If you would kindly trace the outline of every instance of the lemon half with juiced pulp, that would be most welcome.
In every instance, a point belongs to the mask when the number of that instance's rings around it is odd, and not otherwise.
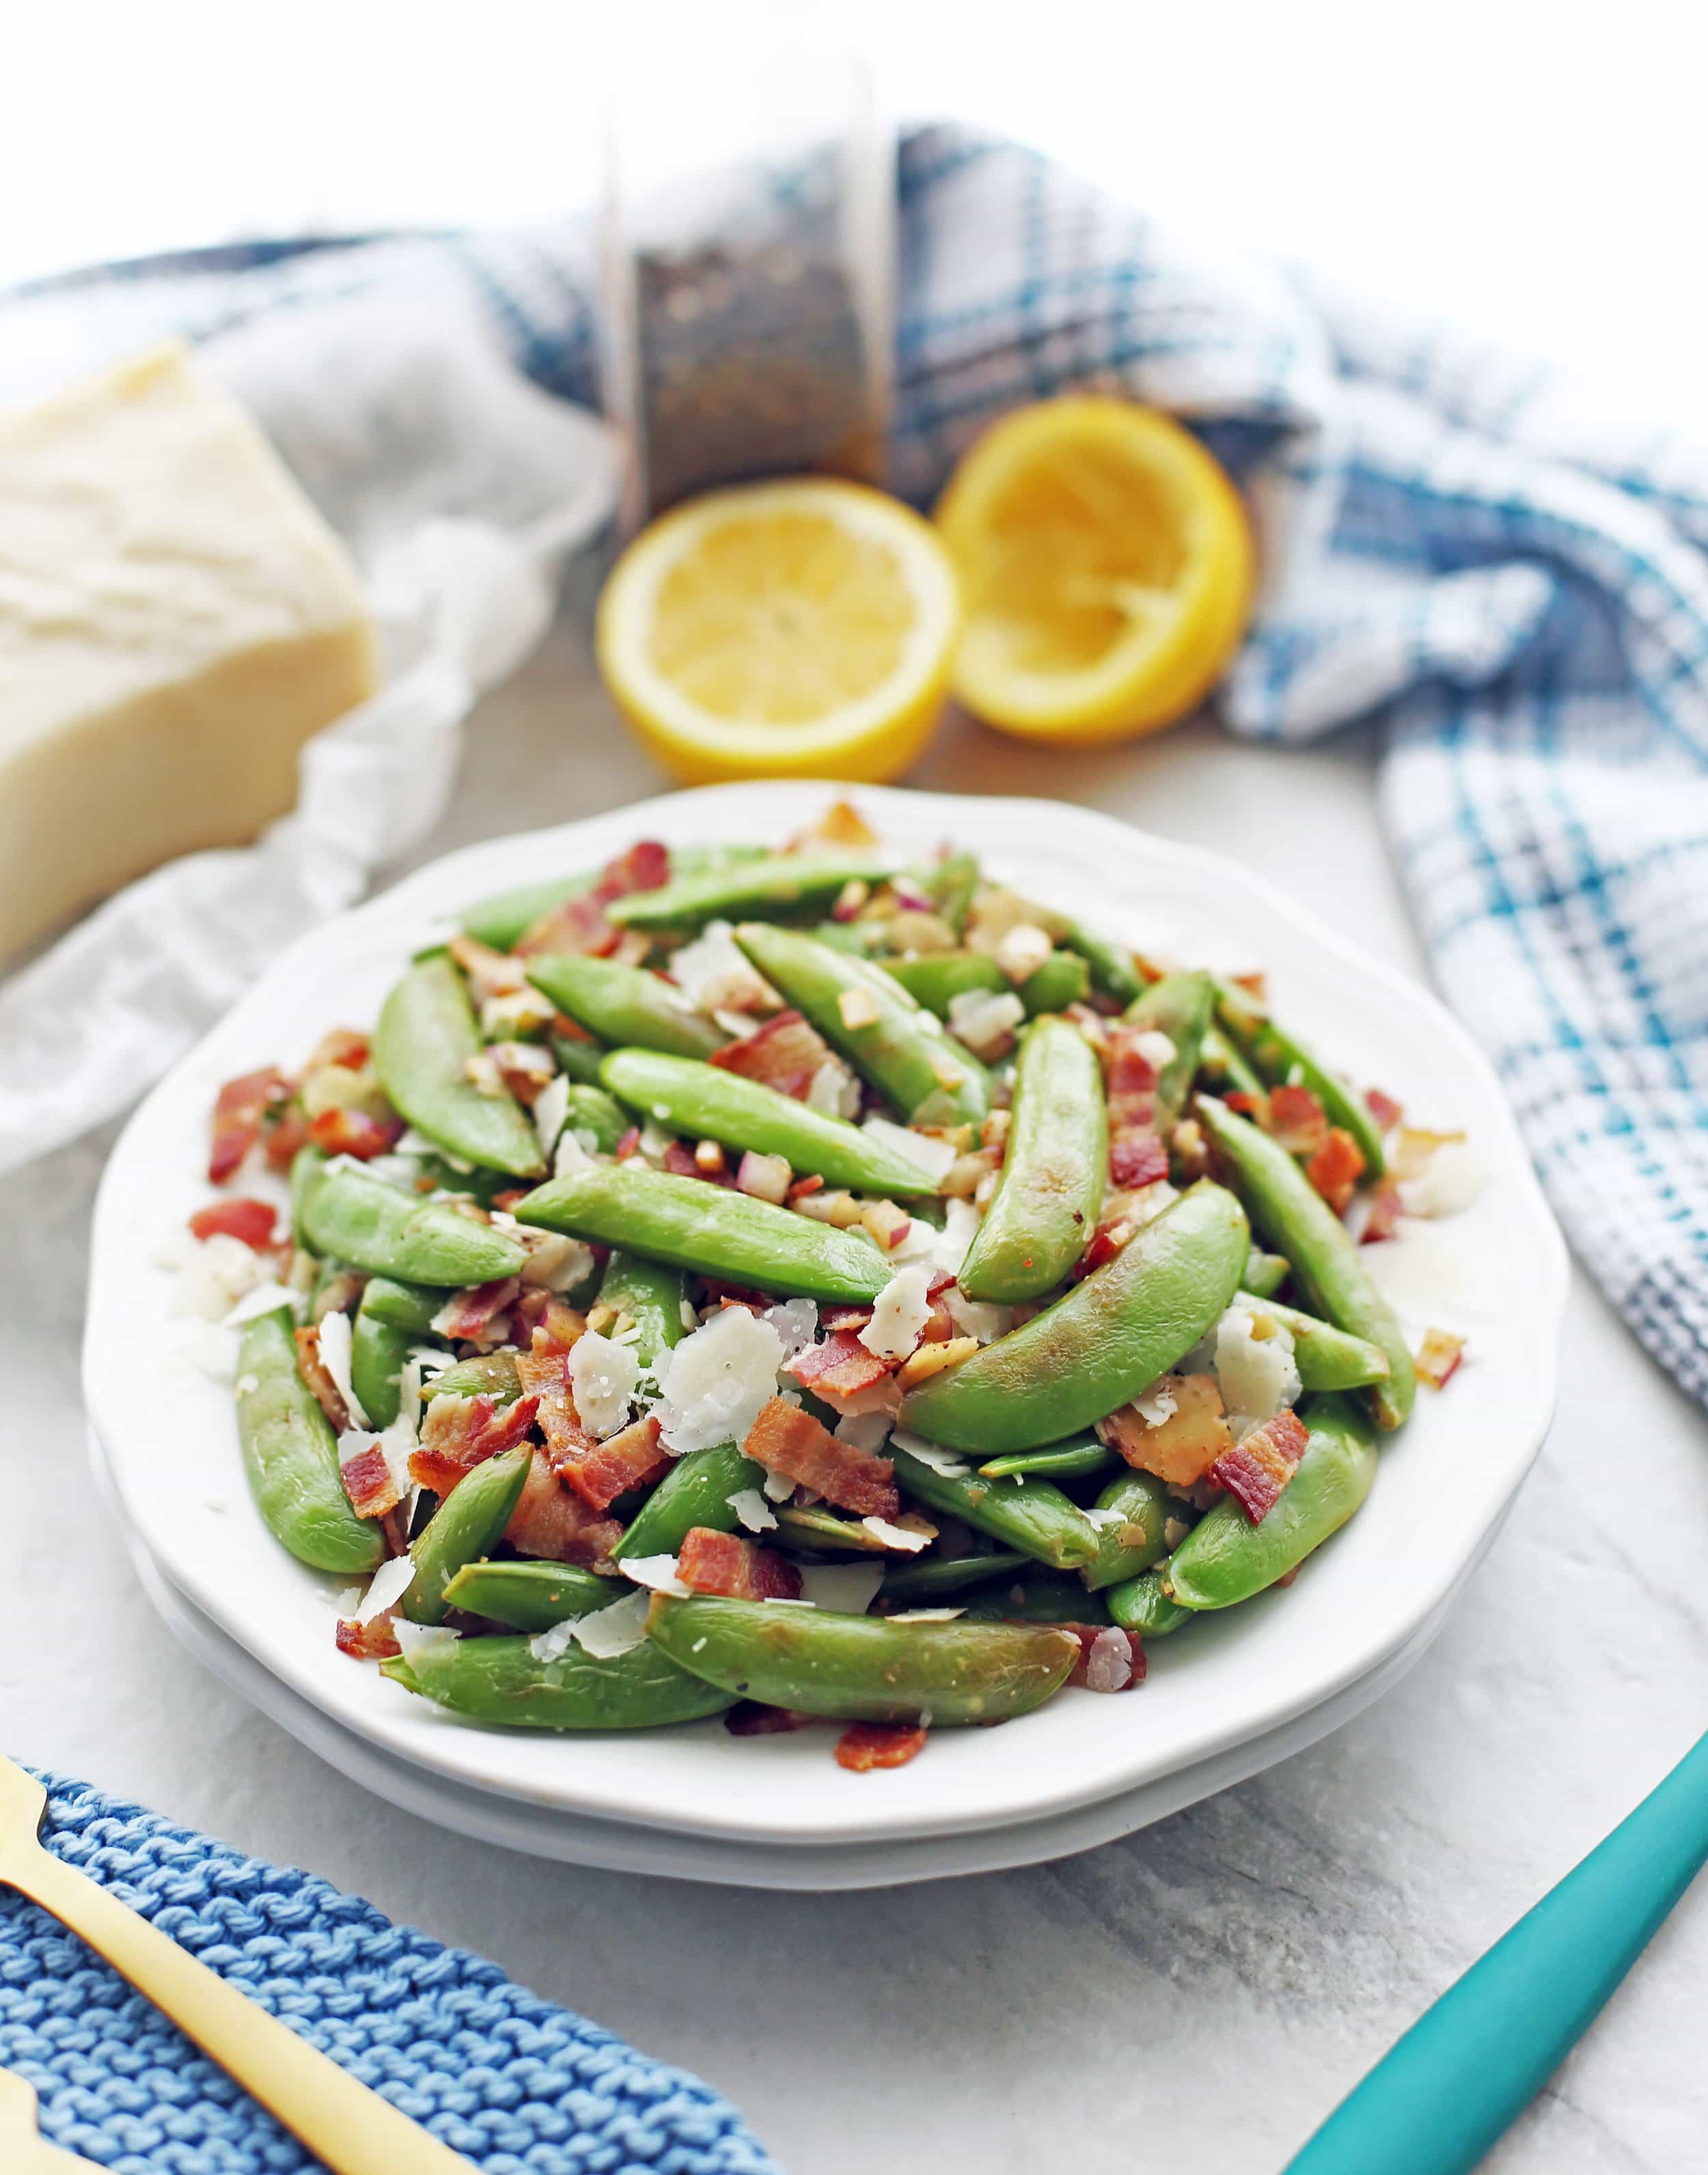
[[[1198,440],[1166,415],[1120,399],[1071,395],[1019,410],[985,431],[961,460],[935,516],[961,575],[968,617],[952,681],[957,700],[987,723],[1022,735],[1068,744],[1093,744],[1158,729],[1193,708],[1220,676],[1239,642],[1250,610],[1255,558],[1244,506],[1227,475]]]
[[[716,491],[678,507],[648,527],[621,555],[599,599],[597,628],[598,661],[612,694],[655,756],[686,784],[767,776],[825,776],[872,782],[896,776],[916,758],[943,703],[961,613],[954,566],[933,527],[902,503],[866,487],[832,479],[801,478]]]

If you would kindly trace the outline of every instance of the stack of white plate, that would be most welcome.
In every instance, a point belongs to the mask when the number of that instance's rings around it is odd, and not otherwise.
[[[335,1651],[336,1590],[278,1548],[247,1496],[229,1389],[190,1364],[159,1251],[203,1200],[207,1115],[220,1081],[268,1062],[296,1062],[328,1026],[370,1022],[403,961],[482,892],[602,861],[643,835],[675,844],[785,838],[820,811],[826,788],[790,784],[717,788],[457,854],[299,942],[143,1105],[113,1153],[97,1208],[85,1375],[93,1452],[155,1605],[192,1652],[307,1745],[375,1793],[453,1829],[534,1852],[590,1864],[767,1887],[849,1888],[1020,1864],[1091,1847],[1155,1820],[1307,1745],[1378,1696],[1423,1652],[1503,1517],[1546,1432],[1565,1286],[1565,1256],[1492,1072],[1460,1026],[1426,993],[1364,955],[1239,865],[1061,805],[859,790],[859,800],[901,854],[924,857],[946,837],[974,849],[999,877],[1149,952],[1230,969],[1266,966],[1277,1008],[1337,1062],[1401,1098],[1420,1124],[1467,1133],[1488,1181],[1471,1210],[1372,1250],[1368,1256],[1414,1334],[1432,1323],[1469,1336],[1468,1364],[1385,1450],[1376,1488],[1354,1524],[1320,1553],[1295,1585],[1157,1644],[1143,1690],[1112,1698],[1071,1691],[1004,1728],[935,1733],[925,1755],[903,1770],[856,1776],[834,1765],[826,1731],[737,1741],[714,1722],[664,1732],[565,1738],[459,1724]]]

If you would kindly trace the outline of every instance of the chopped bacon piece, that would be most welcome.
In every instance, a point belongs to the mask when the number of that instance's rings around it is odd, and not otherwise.
[[[1103,1056],[1106,1086],[1110,1097],[1147,1095],[1157,1087],[1158,1075],[1157,1066],[1144,1044],[1152,1030],[1137,1022],[1119,1022],[1109,1027]]]
[[[840,798],[831,804],[812,826],[791,839],[784,850],[789,853],[836,849],[862,850],[876,849],[881,842],[858,811],[849,801]]]
[[[1252,1524],[1260,1523],[1281,1497],[1308,1445],[1307,1431],[1294,1413],[1288,1409],[1248,1433],[1239,1444],[1224,1452],[1211,1467],[1209,1477],[1236,1497]]]
[[[1129,1465],[1150,1473],[1172,1488],[1185,1489],[1198,1482],[1232,1446],[1231,1432],[1225,1419],[1221,1391],[1212,1374],[1165,1375],[1150,1386],[1142,1402],[1153,1407],[1172,1399],[1174,1408],[1157,1426],[1149,1425],[1134,1402],[1125,1406],[1098,1424],[1098,1433]]]
[[[621,1538],[623,1528],[616,1521],[599,1516],[560,1482],[545,1451],[536,1450],[504,1538],[520,1554],[538,1559],[574,1563],[592,1568],[606,1562]]]
[[[1223,1099],[1227,1108],[1259,1125],[1266,1128],[1269,1121],[1268,1096],[1240,1090],[1229,1092]]]
[[[680,1140],[674,1139],[667,1144],[663,1158],[663,1168],[670,1174],[700,1180],[724,1188],[733,1186],[734,1180],[727,1169],[709,1169],[702,1164],[693,1150]]]
[[[1086,1277],[1113,1259],[1131,1239],[1137,1226],[1124,1215],[1107,1223],[1100,1223],[1093,1234],[1072,1272],[1076,1279]]]
[[[544,1436],[551,1465],[559,1473],[596,1447],[596,1439],[582,1426],[569,1385],[567,1354],[574,1337],[560,1342],[548,1317],[534,1331],[531,1351],[517,1356],[517,1371],[523,1391],[537,1397],[536,1423]],[[576,1323],[582,1323],[582,1318],[567,1308],[562,1310]]]
[[[277,1211],[270,1205],[254,1198],[230,1198],[217,1201],[195,1212],[189,1219],[189,1230],[200,1240],[219,1234],[232,1236],[253,1249],[264,1249],[274,1245]]]
[[[401,1654],[401,1648],[394,1631],[390,1611],[366,1623],[343,1618],[336,1624],[336,1645],[341,1652],[357,1659],[371,1660],[391,1658]]]
[[[467,1398],[438,1395],[429,1402],[422,1426],[420,1445],[409,1455],[409,1473],[419,1483],[443,1496],[480,1463],[521,1443],[535,1423],[540,1401],[534,1395],[523,1395],[502,1409],[490,1394]]]
[[[225,1082],[218,1091],[212,1118],[212,1137],[208,1177],[214,1185],[225,1184],[261,1139],[263,1119],[271,1112],[282,1109],[294,1093],[291,1082],[275,1066],[268,1066]]]
[[[1128,1131],[1111,1140],[1109,1153],[1109,1174],[1112,1184],[1125,1190],[1135,1190],[1168,1176],[1168,1160],[1166,1147],[1154,1131]]]
[[[638,1152],[641,1136],[640,1127],[632,1125],[619,1137],[614,1151],[615,1159],[619,1162],[624,1162],[631,1158]]]
[[[520,1281],[513,1276],[457,1291],[433,1321],[436,1330],[451,1340],[491,1343],[499,1341],[491,1332],[518,1297],[520,1290]]]
[[[476,1005],[483,1005],[495,996],[515,994],[529,987],[526,968],[520,959],[496,950],[469,936],[460,934],[452,938],[447,948],[450,956],[468,979]]]
[[[827,1333],[847,1332],[856,1333],[869,1324],[872,1317],[870,1307],[849,1305],[827,1307],[821,1314],[820,1325]]]
[[[804,1386],[843,1398],[855,1397],[891,1371],[889,1365],[866,1349],[854,1334],[840,1331],[816,1344],[807,1348],[787,1363],[785,1370]]]
[[[552,1444],[552,1462],[559,1474],[594,1511],[602,1511],[628,1489],[647,1484],[661,1475],[671,1461],[659,1447],[660,1423],[650,1413],[602,1442],[590,1439],[568,1455],[560,1456]]]
[[[337,1066],[361,1071],[367,1064],[371,1050],[371,1038],[359,1030],[344,1028],[330,1028],[319,1039],[308,1058],[304,1071],[311,1071],[327,1066]]]
[[[941,1300],[933,1300],[924,1326],[920,1333],[920,1344],[946,1342],[957,1334],[954,1321],[946,1306]]]
[[[1359,1237],[1361,1243],[1370,1244],[1387,1240],[1394,1235],[1403,1209],[1403,1202],[1397,1186],[1391,1180],[1385,1179],[1375,1186],[1369,1197],[1369,1213]]]
[[[790,1204],[796,1203],[824,1189],[825,1181],[820,1174],[809,1174],[795,1180],[788,1190],[786,1199]]]
[[[1146,1678],[1146,1660],[1139,1637],[1113,1626],[1069,1622],[1058,1627],[1071,1632],[1079,1640],[1081,1652],[1069,1678],[1071,1683],[1098,1693],[1114,1693],[1137,1687]]]
[[[861,1516],[897,1516],[901,1507],[899,1494],[893,1483],[893,1462],[835,1437],[808,1413],[778,1397],[769,1400],[761,1410],[743,1445],[747,1455],[767,1469],[812,1489],[832,1503]]]
[[[1267,999],[1266,975],[1261,971],[1233,974],[1228,978],[1234,984],[1243,990],[1261,1006],[1266,1004]]]
[[[402,1499],[382,1451],[376,1442],[340,1462],[339,1473],[344,1492],[359,1518],[380,1519],[397,1506]]]
[[[798,1011],[786,1010],[774,1015],[749,1035],[712,1054],[711,1063],[800,1099],[805,1099],[818,1069],[832,1055],[829,1046]]]
[[[1461,1362],[1465,1338],[1434,1327],[1427,1330],[1415,1361],[1418,1377],[1437,1390],[1442,1389]]]
[[[812,1724],[818,1718],[794,1710],[770,1706],[744,1699],[726,1711],[724,1719],[725,1729],[732,1735],[742,1737],[789,1733]]]
[[[1385,1134],[1399,1125],[1403,1115],[1403,1106],[1380,1089],[1373,1088],[1365,1091],[1364,1101],[1380,1130]]]
[[[532,925],[513,947],[517,954],[567,953],[604,956],[617,950],[621,933],[606,918],[604,907],[619,897],[659,888],[670,880],[669,849],[657,841],[640,841],[607,865],[597,883],[588,891],[551,909]]]
[[[320,1328],[316,1325],[295,1329],[294,1337],[297,1349],[297,1364],[301,1379],[313,1394],[335,1434],[343,1434],[351,1424],[349,1411],[340,1391],[320,1355]]]
[[[308,1143],[308,1120],[299,1102],[293,1100],[275,1107],[263,1123],[263,1153],[268,1165],[277,1170],[288,1170],[301,1149]]]
[[[800,1598],[803,1584],[799,1569],[784,1556],[737,1535],[697,1527],[686,1533],[679,1552],[677,1574],[682,1581],[697,1592],[751,1601]]]
[[[505,1088],[526,1107],[531,1108],[556,1075],[556,1065],[550,1053],[538,1044],[508,1039],[491,1044],[487,1051]]]
[[[389,1152],[401,1136],[404,1128],[400,1120],[377,1120],[367,1113],[354,1108],[335,1106],[323,1110],[308,1123],[308,1136],[312,1143],[328,1155],[345,1155],[365,1161]]]
[[[1365,1158],[1355,1139],[1342,1128],[1335,1127],[1306,1165],[1306,1175],[1317,1191],[1337,1213],[1343,1213],[1350,1202],[1356,1183],[1365,1166]]]
[[[660,841],[643,839],[637,842],[605,867],[598,890],[605,899],[662,888],[670,880],[671,866],[669,849]]]
[[[916,1757],[925,1747],[928,1733],[925,1726],[862,1722],[852,1725],[840,1736],[834,1751],[838,1764],[854,1772],[901,1767]]]
[[[1277,1142],[1291,1153],[1301,1158],[1313,1157],[1328,1141],[1330,1129],[1326,1113],[1316,1093],[1306,1088],[1282,1083],[1272,1089],[1269,1097],[1270,1130]]]

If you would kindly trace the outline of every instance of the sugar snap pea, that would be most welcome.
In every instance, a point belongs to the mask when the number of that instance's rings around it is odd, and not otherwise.
[[[629,1163],[587,1166],[535,1190],[516,1206],[518,1221],[624,1249],[644,1257],[763,1290],[849,1301],[873,1299],[890,1280],[892,1266],[870,1240],[699,1180],[679,1177]]]
[[[1048,1480],[988,1479],[981,1474],[946,1475],[891,1440],[887,1452],[894,1462],[896,1484],[908,1496],[945,1514],[953,1516],[1007,1546],[1057,1569],[1076,1569],[1093,1559],[1099,1548],[1098,1532],[1069,1497]]]
[[[1219,1026],[1212,1023],[1204,1036],[1201,1055],[1204,1072],[1215,1082],[1219,1092],[1244,1093],[1260,1100],[1265,1093],[1264,1082],[1234,1042]]]
[[[722,869],[684,875],[655,891],[631,894],[611,903],[606,909],[608,918],[619,925],[648,930],[691,928],[713,919],[730,919],[749,912],[784,911],[829,903],[851,881],[878,882],[890,872],[889,861],[870,853],[768,855]]]
[[[1103,1594],[1089,1592],[1079,1580],[1033,1571],[1017,1579],[980,1592],[971,1598],[965,1611],[965,1620],[1065,1624],[1103,1624],[1109,1620]]]
[[[1017,1550],[993,1550],[989,1553],[956,1558],[928,1558],[887,1569],[874,1606],[882,1612],[927,1605],[989,1584],[995,1579],[1024,1573],[1032,1568],[1033,1559]]]
[[[1190,1621],[1195,1612],[1168,1598],[1166,1590],[1166,1569],[1152,1568],[1106,1589],[1101,1597],[1107,1606],[1112,1622],[1146,1641],[1164,1636]]]
[[[463,1287],[516,1274],[526,1259],[525,1249],[500,1230],[452,1205],[426,1199],[373,1177],[355,1163],[326,1160],[313,1148],[304,1148],[293,1165],[292,1185],[297,1221],[305,1242],[313,1252],[398,1281]]]
[[[1357,1512],[1369,1492],[1378,1460],[1371,1421],[1360,1406],[1344,1396],[1315,1398],[1299,1413],[1309,1430],[1306,1451],[1278,1500],[1261,1522],[1254,1525],[1233,1496],[1222,1499],[1198,1523],[1172,1555],[1165,1583],[1168,1597],[1192,1611],[1229,1607],[1266,1588],[1293,1568]]]
[[[565,1129],[583,1138],[583,1146],[590,1140],[594,1153],[612,1154],[630,1124],[628,1114],[598,1082],[596,1075],[590,1081],[572,1082],[567,1097]]]
[[[529,978],[557,1007],[607,1044],[670,1052],[684,1058],[704,1058],[729,1039],[700,1014],[680,990],[651,970],[611,959],[577,956],[540,955],[528,961]]]
[[[1385,1174],[1383,1135],[1363,1097],[1322,1065],[1308,1046],[1268,1016],[1240,990],[1223,984],[1218,990],[1218,1009],[1223,1026],[1234,1037],[1266,1083],[1300,1085],[1315,1094],[1331,1124],[1350,1132],[1364,1157],[1365,1175],[1374,1179]]]
[[[1283,1256],[1265,1251],[1255,1245],[1250,1250],[1242,1283],[1242,1289],[1250,1295],[1266,1299],[1272,1297],[1285,1282],[1290,1272],[1290,1265]]]
[[[426,1401],[439,1396],[464,1397],[491,1396],[500,1408],[514,1402],[521,1392],[514,1352],[502,1349],[487,1353],[474,1354],[424,1379],[421,1395]]]
[[[762,1487],[765,1470],[732,1442],[687,1454],[677,1459],[633,1517],[615,1553],[617,1560],[676,1554],[691,1529],[703,1527],[719,1532],[735,1531],[740,1521],[728,1498],[746,1489]]]
[[[1166,1135],[1182,1112],[1200,1063],[1204,1038],[1212,1021],[1215,995],[1213,979],[1202,971],[1168,975],[1154,983],[1126,1008],[1126,1020],[1165,1034],[1174,1046],[1174,1055],[1160,1067],[1155,1093],[1157,1129]]]
[[[1380,1347],[1363,1337],[1353,1336],[1311,1315],[1242,1290],[1234,1295],[1234,1305],[1249,1307],[1254,1315],[1266,1315],[1290,1332],[1303,1388],[1313,1391],[1342,1391],[1386,1382],[1391,1374],[1390,1360]]]
[[[1071,951],[1057,950],[1017,987],[989,954],[968,949],[914,953],[907,957],[879,958],[876,963],[911,993],[919,1003],[940,1017],[946,1018],[952,1000],[968,992],[1002,994],[1014,989],[1029,1017],[1062,1011],[1087,996],[1091,982],[1084,957]]]
[[[1295,1158],[1272,1137],[1213,1098],[1199,1098],[1199,1118],[1245,1201],[1260,1237],[1288,1256],[1293,1277],[1321,1315],[1336,1326],[1379,1348],[1389,1360],[1389,1378],[1369,1391],[1379,1424],[1388,1430],[1404,1424],[1415,1398],[1415,1372],[1412,1356],[1394,1314],[1375,1287],[1342,1222],[1315,1191]]]
[[[1098,1058],[1077,1026],[1049,1016],[1033,1023],[1022,1039],[1016,1066],[1012,1120],[996,1192],[971,1244],[959,1275],[960,1288],[973,1300],[1014,1304],[1038,1298],[1065,1280],[1094,1228],[1108,1180],[1108,1140],[1102,1077]]]
[[[634,1349],[643,1368],[652,1367],[662,1352],[675,1347],[694,1325],[685,1315],[686,1289],[681,1272],[617,1249],[611,1251],[599,1286],[599,1299],[627,1317],[638,1331]]]
[[[604,875],[603,870],[592,870],[510,888],[478,901],[462,910],[461,926],[467,934],[499,951],[510,951],[545,914],[593,889]],[[670,850],[670,862],[672,878],[695,875],[765,857],[764,848],[724,845],[713,848],[677,848]]]
[[[819,1610],[713,1597],[677,1598],[655,1594],[648,1614],[651,1645],[711,1684],[768,1704],[838,1719],[952,1725],[993,1722],[1026,1712],[1042,1703],[1065,1681],[1079,1654],[1077,1642],[1059,1630],[1033,1626],[947,1623],[906,1624]]]
[[[753,921],[735,929],[736,940],[754,965],[909,1122],[944,1125],[981,1120],[990,1104],[991,1079],[979,1060],[947,1034],[940,1021],[878,965],[832,950],[807,934]]]
[[[417,1338],[431,1335],[433,1320],[453,1294],[447,1288],[410,1283],[382,1275],[372,1275],[363,1289],[360,1311],[388,1326],[412,1332]]]
[[[1167,1489],[1148,1473],[1132,1470],[1114,1478],[1098,1494],[1096,1509],[1119,1512],[1121,1522],[1098,1526],[1098,1554],[1081,1570],[1087,1587],[1095,1592],[1131,1577],[1150,1567],[1166,1554],[1165,1527],[1174,1510]]]
[[[605,1053],[605,1046],[595,1039],[554,1034],[550,1044],[558,1067],[573,1083],[597,1085],[599,1067]]]
[[[1130,951],[1090,930],[1076,920],[1052,916],[1044,925],[1063,944],[1080,953],[1087,962],[1093,985],[1098,992],[1126,1006],[1141,995],[1146,985]]]
[[[1052,1443],[1111,1413],[1166,1371],[1196,1343],[1227,1306],[1248,1255],[1250,1234],[1245,1215],[1234,1196],[1218,1185],[1201,1180],[1137,1232],[1119,1254],[1027,1323],[906,1395],[901,1410],[902,1426],[931,1440],[990,1457]]]
[[[382,1673],[451,1712],[505,1726],[562,1731],[596,1731],[657,1727],[705,1718],[727,1710],[735,1697],[677,1666],[651,1641],[614,1658],[594,1658],[577,1646],[547,1662],[534,1657],[527,1636],[463,1638],[382,1664]]]
[[[678,1133],[712,1139],[726,1147],[783,1157],[797,1173],[816,1173],[834,1185],[903,1196],[935,1192],[935,1181],[915,1163],[840,1118],[824,1114],[774,1088],[709,1065],[637,1048],[614,1050],[601,1069],[605,1086],[632,1108]]]
[[[802,1508],[782,1505],[776,1511],[777,1531],[766,1538],[779,1548],[818,1554],[884,1554],[888,1552],[884,1539],[863,1524],[859,1518],[837,1511],[821,1504]]]
[[[546,1630],[559,1622],[597,1611],[622,1598],[631,1590],[626,1582],[572,1565],[548,1561],[474,1559],[463,1565],[447,1581],[442,1596],[447,1607],[532,1634]]]
[[[523,1177],[539,1175],[545,1167],[535,1130],[515,1098],[502,1088],[492,1093],[469,1077],[469,1061],[479,1055],[484,1044],[466,987],[449,957],[436,953],[416,961],[396,984],[382,1005],[374,1044],[375,1066],[389,1100],[419,1131],[451,1153],[475,1164]]]
[[[1036,1476],[1057,1482],[1110,1476],[1123,1467],[1119,1454],[1106,1447],[1093,1433],[1087,1432],[1063,1442],[986,1461],[977,1468],[987,1478]]]
[[[445,1586],[458,1570],[488,1554],[497,1543],[516,1507],[533,1455],[525,1445],[478,1464],[443,1500],[409,1548],[416,1573],[400,1604],[402,1613],[414,1623],[441,1624],[446,1614]]]
[[[358,1518],[342,1486],[336,1440],[319,1404],[300,1376],[291,1310],[282,1306],[246,1324],[239,1348],[236,1402],[239,1435],[246,1470],[258,1506],[273,1533],[294,1555],[317,1570],[348,1576],[369,1573],[377,1568],[385,1551],[377,1524]]]
[[[401,1377],[411,1347],[429,1332],[432,1316],[444,1302],[445,1294],[371,1277],[363,1292],[352,1330],[350,1371],[353,1388],[371,1428],[385,1429],[396,1421],[401,1404]]]

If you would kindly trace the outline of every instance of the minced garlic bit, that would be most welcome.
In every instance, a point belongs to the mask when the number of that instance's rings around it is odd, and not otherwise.
[[[1031,922],[1018,922],[1009,928],[998,942],[995,954],[997,965],[1012,983],[1024,983],[1049,959],[1054,948],[1050,937],[1044,929]]]
[[[914,1351],[930,1313],[930,1273],[923,1265],[911,1262],[901,1266],[874,1301],[871,1321],[859,1333],[859,1341],[878,1359],[903,1359]]]

